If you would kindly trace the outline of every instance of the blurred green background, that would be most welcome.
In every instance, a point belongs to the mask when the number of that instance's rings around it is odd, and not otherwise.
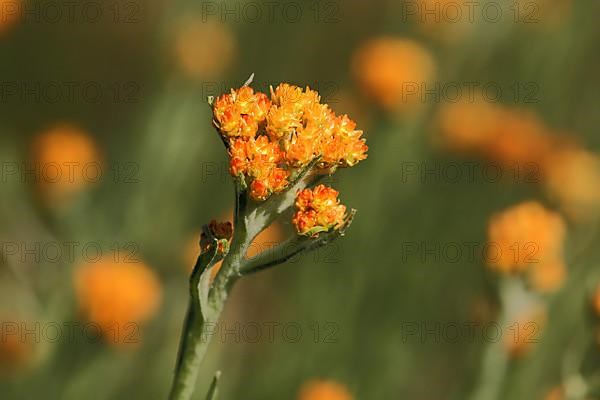
[[[238,87],[254,72],[254,88],[268,93],[269,85],[287,82],[316,89],[337,113],[349,113],[368,140],[369,158],[350,170],[341,170],[330,180],[345,204],[359,212],[347,236],[318,252],[241,281],[235,289],[202,368],[196,398],[202,398],[215,370],[222,370],[222,399],[295,399],[304,383],[317,378],[339,382],[357,399],[600,399],[596,318],[590,305],[599,277],[596,227],[600,106],[599,2],[591,0],[477,1],[471,16],[463,1],[306,1],[296,2],[172,1],[60,2],[0,0],[0,151],[2,163],[0,214],[0,318],[3,322],[0,344],[0,399],[166,399],[187,301],[187,281],[201,224],[230,215],[234,196],[221,141],[211,125],[212,115],[205,99]],[[528,200],[535,200],[564,219],[567,228],[564,256],[567,272],[558,290],[541,293],[518,277],[506,278],[487,268],[483,252],[490,216]],[[124,345],[86,331],[86,311],[77,286],[77,271],[90,257],[82,249],[90,246],[111,258],[128,254],[155,273],[159,285],[142,288],[140,296],[158,304],[132,333],[136,344]],[[506,345],[512,321],[534,305],[543,307],[547,316],[527,354],[513,359]],[[100,179],[83,179],[77,166],[74,181],[49,182],[44,165],[76,161],[100,166]],[[459,139],[482,133],[475,128],[491,123],[485,112],[491,107],[512,117],[493,119],[495,136],[507,139],[503,151]],[[585,161],[569,164],[540,151],[540,137],[586,155]],[[289,221],[283,221],[258,244],[266,248],[292,232]],[[480,329],[488,323],[503,328],[500,340],[490,340]],[[501,167],[503,179],[491,179],[483,173],[489,162]],[[447,104],[466,104],[466,121],[453,109]],[[460,339],[452,340],[445,328],[461,327]],[[468,86],[476,87],[477,101],[467,99]],[[465,335],[468,324],[476,324],[473,341]],[[465,242],[475,244],[474,257],[467,257]],[[447,255],[448,245],[462,252],[457,258]],[[530,140],[531,120],[536,121],[535,144]],[[473,178],[466,176],[468,162],[475,162]],[[67,243],[76,243],[72,258],[66,251]],[[456,165],[462,177],[449,179]],[[481,97],[482,86],[496,94]],[[522,177],[533,166],[533,180]],[[468,107],[483,102],[483,112]],[[71,338],[66,324],[74,324]]]

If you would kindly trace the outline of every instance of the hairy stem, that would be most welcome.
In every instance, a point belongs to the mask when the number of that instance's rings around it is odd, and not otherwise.
[[[207,351],[211,336],[209,330],[212,323],[203,319],[201,315],[191,303],[187,313],[180,345],[180,351],[174,378],[173,384],[169,398],[171,400],[186,400],[191,399],[195,386],[200,365]]]
[[[239,276],[240,265],[247,247],[247,227],[245,218],[246,200],[245,192],[236,187],[236,210],[234,235],[229,251],[225,257],[221,268],[211,285],[211,270],[216,261],[217,243],[213,243],[212,250],[199,257],[190,280],[190,301],[183,329],[172,388],[169,400],[187,400],[191,399],[196,383],[201,362],[204,358],[211,340],[214,324],[217,323],[224,307],[228,294]],[[205,235],[211,235],[206,228],[204,230]]]

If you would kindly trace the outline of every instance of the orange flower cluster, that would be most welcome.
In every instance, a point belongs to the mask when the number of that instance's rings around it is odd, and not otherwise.
[[[229,143],[230,172],[234,177],[243,176],[251,181],[249,184],[251,197],[256,200],[264,200],[274,193],[280,192],[287,187],[290,174],[294,169],[303,167],[320,156],[319,167],[330,172],[339,167],[350,167],[365,159],[368,148],[360,130],[356,130],[356,124],[346,115],[338,116],[325,104],[321,104],[319,94],[308,87],[304,90],[294,85],[282,84],[275,89],[271,88],[271,99],[247,86],[218,97],[213,104],[214,121],[221,134]]]
[[[487,261],[491,267],[505,274],[522,273],[528,273],[531,285],[536,289],[542,291],[552,291],[558,289],[564,280],[566,272],[566,268],[563,258],[563,250],[566,233],[566,224],[559,214],[545,209],[541,204],[532,201],[520,204],[492,217],[488,229],[488,240],[497,250],[497,256],[490,256]]]
[[[343,224],[346,213],[346,206],[339,204],[338,192],[331,188],[323,185],[319,185],[312,190],[308,189],[303,190],[297,195],[295,204],[297,211],[292,220],[299,234],[313,236],[321,232],[339,228]]]

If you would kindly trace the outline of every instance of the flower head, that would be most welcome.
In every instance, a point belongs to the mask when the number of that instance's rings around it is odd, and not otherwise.
[[[320,232],[328,231],[331,229],[338,229],[343,225],[346,214],[346,206],[339,204],[338,192],[331,188],[323,185],[319,185],[313,189],[304,189],[297,195],[295,205],[297,211],[294,216],[292,221],[295,226],[298,233],[302,235],[312,236],[316,235]]]
[[[332,172],[338,167],[350,167],[367,158],[368,149],[361,131],[356,129],[356,124],[346,115],[338,116],[325,104],[320,103],[320,95],[313,90],[284,83],[274,88],[270,88],[271,98],[246,86],[217,98],[213,105],[215,123],[222,135],[227,138],[230,161],[229,169],[232,176],[244,179],[252,198],[259,201],[265,200],[274,193],[282,192],[288,185],[288,178],[294,171],[307,165],[317,159],[320,172]]]

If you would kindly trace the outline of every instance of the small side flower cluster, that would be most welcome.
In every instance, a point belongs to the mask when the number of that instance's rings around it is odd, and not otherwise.
[[[339,204],[338,192],[331,188],[323,185],[319,185],[312,190],[308,189],[301,191],[297,196],[295,204],[297,210],[292,221],[300,235],[314,236],[321,232],[329,231],[331,229],[337,229],[343,225],[346,213],[346,206]]]
[[[249,188],[250,196],[257,201],[266,200],[271,194],[280,192],[288,186],[288,177],[297,169],[304,167],[319,157],[318,167],[329,174],[339,167],[350,167],[365,159],[368,148],[360,130],[356,130],[356,124],[346,115],[338,116],[325,104],[321,104],[319,94],[308,87],[304,90],[294,85],[282,84],[275,89],[271,88],[271,98],[246,86],[223,95],[216,99],[213,105],[214,123],[228,145],[230,158],[230,172],[232,176],[242,178]]]

